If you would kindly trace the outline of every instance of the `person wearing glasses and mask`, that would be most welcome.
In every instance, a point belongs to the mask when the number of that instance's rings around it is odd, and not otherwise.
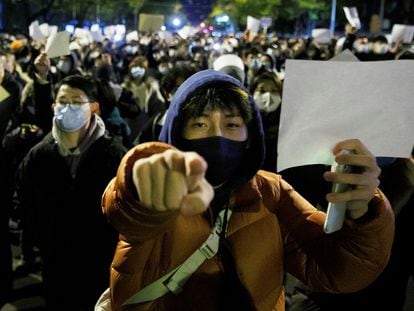
[[[100,292],[108,286],[108,269],[117,239],[117,234],[102,215],[101,206],[101,196],[107,184],[115,174],[120,161],[126,150],[119,140],[108,135],[103,120],[98,116],[99,104],[96,100],[96,82],[90,78],[73,74],[61,80],[57,86],[52,108],[53,112],[52,129],[38,144],[31,148],[19,166],[16,179],[17,209],[22,216],[22,228],[24,236],[29,237],[34,245],[38,247],[42,264],[42,273],[47,310],[93,310],[93,306]]]
[[[103,211],[120,234],[117,247],[111,267],[111,285],[99,299],[95,310],[209,310],[285,310],[284,272],[288,271],[316,290],[334,292],[351,292],[365,287],[377,277],[385,266],[389,257],[394,232],[393,213],[389,202],[378,188],[379,169],[373,156],[359,139],[344,140],[332,146],[338,162],[361,167],[361,174],[325,172],[324,177],[331,182],[350,183],[356,187],[344,193],[328,193],[328,201],[347,201],[348,218],[340,232],[328,235],[323,232],[325,213],[317,210],[277,174],[260,169],[264,156],[263,130],[259,111],[252,96],[240,81],[220,71],[204,70],[189,77],[178,89],[174,95],[159,137],[160,141],[143,143],[132,148],[122,160],[116,176],[108,185],[102,199]],[[342,149],[356,150],[354,155],[336,155]]]

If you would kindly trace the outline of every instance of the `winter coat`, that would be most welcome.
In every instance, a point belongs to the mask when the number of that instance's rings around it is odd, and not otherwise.
[[[3,80],[0,85],[4,90],[6,90],[9,95],[7,98],[0,100],[0,149],[1,147],[1,143],[6,133],[6,130],[10,121],[16,117],[17,112],[19,105],[21,94],[21,89],[19,85],[9,73],[5,71],[5,74]]]
[[[104,134],[96,140],[81,154],[75,176],[72,175],[66,158],[59,153],[57,143],[50,132],[44,139],[30,150],[21,163],[17,177],[18,209],[22,216],[23,233],[31,239],[34,245],[38,247],[43,264],[43,276],[46,287],[46,295],[59,305],[59,310],[92,310],[93,306],[100,294],[108,285],[109,280],[108,273],[117,239],[117,233],[109,224],[102,213],[100,203],[102,194],[106,186],[114,175],[122,157],[126,152],[120,141]],[[67,299],[68,293],[72,293],[73,298]]]
[[[226,243],[233,259],[236,273],[248,303],[245,310],[284,310],[284,273],[288,272],[318,291],[338,292],[351,292],[365,287],[377,277],[387,263],[393,238],[393,215],[388,200],[378,190],[370,205],[370,212],[364,219],[354,221],[347,219],[341,231],[326,236],[323,231],[324,213],[314,208],[277,174],[260,170],[264,155],[262,127],[258,110],[250,95],[250,103],[255,112],[252,122],[249,126],[250,148],[247,160],[239,171],[228,201],[233,212],[227,228]],[[122,160],[116,176],[107,187],[102,200],[103,210],[113,225],[121,234],[111,268],[110,298],[112,310],[220,310],[221,303],[230,289],[222,285],[225,275],[230,272],[224,268],[222,257],[217,255],[205,261],[190,278],[177,296],[169,292],[154,301],[134,305],[123,308],[122,304],[138,291],[180,265],[206,240],[214,223],[211,208],[204,213],[186,218],[176,211],[160,212],[146,208],[140,203],[132,178],[132,168],[136,160],[179,146],[181,138],[179,109],[191,93],[201,85],[214,81],[229,82],[243,88],[236,79],[217,71],[207,70],[198,73],[186,80],[176,92],[160,135],[161,142],[150,142],[139,145],[130,150]]]

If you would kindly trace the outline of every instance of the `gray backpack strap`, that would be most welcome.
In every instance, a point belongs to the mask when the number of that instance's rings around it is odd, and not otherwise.
[[[162,296],[170,291],[177,295],[182,291],[182,288],[186,282],[204,261],[211,258],[217,253],[219,246],[220,234],[222,231],[225,218],[227,218],[225,223],[227,224],[230,218],[232,211],[229,209],[223,209],[218,215],[214,227],[213,227],[209,236],[205,242],[190,256],[182,264],[136,293],[124,302],[123,306],[145,302],[152,301]]]

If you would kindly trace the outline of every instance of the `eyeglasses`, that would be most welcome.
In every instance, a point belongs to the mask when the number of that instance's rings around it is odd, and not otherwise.
[[[77,111],[83,108],[85,104],[90,104],[91,102],[73,103],[68,103],[56,102],[57,105],[65,106],[63,107],[66,108],[70,109],[74,111]]]

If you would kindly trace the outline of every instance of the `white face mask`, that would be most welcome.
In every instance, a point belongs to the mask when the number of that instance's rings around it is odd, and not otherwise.
[[[388,44],[384,43],[375,43],[373,46],[373,52],[376,54],[382,55],[386,54],[389,50],[389,48]]]
[[[254,95],[254,99],[256,103],[256,104],[262,112],[272,112],[274,111],[280,106],[281,102],[281,96],[279,95],[271,94],[270,92],[266,92],[264,93],[257,93]]]
[[[71,68],[71,64],[70,61],[63,60],[59,60],[59,61],[56,66],[59,70],[65,74],[68,74]]]
[[[354,50],[358,53],[362,53],[366,54],[369,53],[369,48],[368,44],[366,44],[355,42],[353,45]]]
[[[175,49],[169,49],[168,53],[169,57],[175,57],[176,55],[177,54]]]
[[[146,71],[145,68],[137,66],[136,67],[132,67],[130,71],[131,75],[134,79],[138,79],[139,80],[143,78],[145,74]]]
[[[56,122],[60,129],[65,132],[73,132],[77,131],[83,127],[87,123],[88,119],[85,112],[90,111],[90,106],[89,102],[84,104],[57,104],[54,108],[54,114]]]
[[[258,71],[262,65],[262,63],[260,59],[254,59],[250,61],[249,65],[248,65],[250,69]]]
[[[170,70],[171,69],[167,66],[163,66],[158,68],[159,72],[163,75],[166,75]]]

